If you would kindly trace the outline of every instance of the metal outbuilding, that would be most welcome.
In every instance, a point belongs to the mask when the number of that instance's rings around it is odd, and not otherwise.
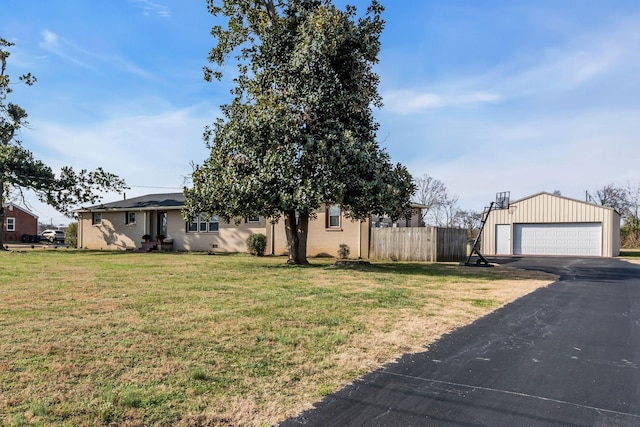
[[[609,257],[618,256],[620,251],[620,215],[614,209],[544,192],[536,194],[510,203],[507,209],[492,210],[487,218],[481,244],[481,252],[486,255],[539,255],[572,256],[592,256]]]

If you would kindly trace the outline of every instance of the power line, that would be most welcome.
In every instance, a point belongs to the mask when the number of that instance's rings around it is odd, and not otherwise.
[[[51,183],[55,182],[55,178],[49,179],[41,176],[23,175],[13,175],[19,179],[23,179],[36,180],[42,183]],[[153,188],[164,189],[181,190],[185,187],[154,186],[146,185],[139,185],[127,184],[126,186],[130,188]]]

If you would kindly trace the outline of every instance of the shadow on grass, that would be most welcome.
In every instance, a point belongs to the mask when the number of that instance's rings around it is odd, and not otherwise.
[[[447,264],[412,262],[398,262],[370,261],[370,264],[335,265],[335,258],[323,257],[309,258],[309,265],[291,265],[286,263],[287,257],[264,257],[272,259],[282,259],[282,263],[263,265],[259,267],[267,269],[280,269],[284,268],[299,269],[319,269],[340,271],[340,270],[370,273],[419,275],[435,276],[436,275],[449,276],[458,272],[462,271],[464,276],[467,276],[466,272],[458,265],[454,263]],[[471,273],[471,269],[467,270]]]
[[[640,258],[640,249],[622,249],[620,252],[620,257],[639,258]]]
[[[53,247],[42,248],[40,244],[34,248],[26,247],[11,247],[8,252],[27,252],[50,253],[81,254],[87,254],[101,256],[156,256],[160,255],[171,256],[201,256],[224,257],[245,257],[250,260],[249,254],[235,253],[229,253],[217,252],[212,255],[205,252],[181,251],[161,251],[155,250],[148,252],[139,252],[135,250],[110,250],[88,249],[83,249],[60,247],[55,248]]]
[[[252,263],[256,269],[278,270],[287,269],[322,270],[347,271],[378,274],[435,277],[466,278],[493,278],[499,280],[501,276],[497,270],[492,268],[477,268],[461,266],[457,263],[400,262],[382,261],[371,261],[371,264],[359,264],[344,266],[334,265],[335,258],[309,258],[309,265],[293,265],[287,264],[287,256],[274,256],[256,257],[243,253],[232,253],[216,252],[213,256],[205,252],[171,251],[167,252],[155,251],[144,253],[132,251],[119,251],[76,249],[59,249],[57,250],[41,250],[37,252],[44,254],[49,253],[64,254],[70,256],[85,254],[94,257],[152,257],[157,256],[183,258],[188,256],[203,257],[211,257],[211,259],[227,258],[239,261],[248,268],[252,268]],[[32,249],[28,249],[23,252],[32,252]]]
[[[272,259],[282,258],[282,263],[263,265],[259,267],[269,269],[280,269],[284,268],[297,269],[319,269],[340,271],[340,270],[370,273],[398,274],[415,275],[425,275],[432,276],[437,275],[450,276],[461,268],[456,264],[445,264],[410,262],[383,262],[373,261],[369,264],[335,265],[335,258],[322,257],[314,258],[309,258],[309,265],[292,265],[286,263],[288,257],[268,257]]]
[[[435,277],[464,278],[492,278],[499,280],[501,277],[498,270],[490,268],[473,268],[459,265],[455,263],[436,263],[404,262],[374,262],[369,265],[358,265],[347,267],[330,266],[329,268],[337,270],[342,269],[353,271],[360,271],[366,273],[418,276]]]

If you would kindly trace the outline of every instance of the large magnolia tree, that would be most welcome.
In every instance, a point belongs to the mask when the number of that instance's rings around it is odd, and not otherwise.
[[[100,168],[94,171],[81,170],[77,172],[70,167],[63,167],[58,175],[48,166],[34,157],[30,151],[23,147],[17,137],[21,128],[27,126],[27,112],[18,105],[7,100],[12,91],[12,85],[21,82],[30,86],[37,80],[30,73],[19,77],[19,82],[12,82],[7,70],[7,61],[10,55],[9,50],[14,44],[0,37],[0,223],[4,224],[6,199],[9,194],[22,195],[24,190],[32,190],[39,199],[67,215],[71,215],[71,209],[81,203],[96,203],[99,199],[99,191],[120,191],[126,188],[124,181]],[[4,238],[4,227],[0,227],[0,248]]]
[[[376,142],[377,125],[371,109],[383,105],[377,89],[379,78],[371,69],[378,61],[383,7],[374,0],[363,16],[358,17],[355,7],[347,6],[344,11],[337,9],[330,0],[208,0],[209,12],[226,21],[226,26],[216,26],[211,30],[216,42],[208,57],[214,68],[205,67],[205,80],[222,79],[221,67],[230,60],[238,66],[232,102],[222,107],[223,116],[205,130],[205,140],[212,153],[203,164],[194,167],[192,188],[185,188],[186,199],[185,218],[199,213],[216,214],[228,221],[258,214],[278,221],[284,215],[290,263],[307,264],[306,247],[309,220],[314,220],[314,213],[325,204],[338,204],[353,219],[363,219],[372,214],[387,215],[394,219],[410,215],[410,198],[414,190],[411,176],[403,165],[392,164],[388,155]]]

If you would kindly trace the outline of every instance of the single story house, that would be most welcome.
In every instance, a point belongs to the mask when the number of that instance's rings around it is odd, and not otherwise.
[[[172,250],[185,251],[247,252],[246,241],[249,235],[260,233],[267,237],[267,254],[280,255],[288,252],[284,223],[284,218],[274,224],[267,218],[256,216],[247,217],[239,224],[223,222],[216,216],[208,217],[200,215],[188,221],[183,220],[182,214],[185,198],[183,193],[154,194],[78,209],[78,247],[90,249],[123,250],[141,248],[144,235],[149,235],[153,241],[160,234],[172,241]],[[317,218],[309,223],[307,250],[308,256],[328,255],[335,256],[341,243],[350,246],[352,257],[368,258],[371,220],[362,221],[349,219],[338,205],[327,205],[316,212]],[[414,218],[408,221],[401,221],[394,226],[411,226],[420,222],[421,205],[414,205]]]
[[[611,257],[620,255],[620,215],[614,209],[553,194],[542,192],[510,203],[507,209],[492,210],[487,217],[481,243],[480,252],[485,255],[539,255]]]
[[[4,208],[4,213],[5,215],[3,223],[4,233],[4,243],[17,243],[22,241],[23,236],[34,236],[38,234],[38,217],[24,208],[12,204],[10,204]]]

